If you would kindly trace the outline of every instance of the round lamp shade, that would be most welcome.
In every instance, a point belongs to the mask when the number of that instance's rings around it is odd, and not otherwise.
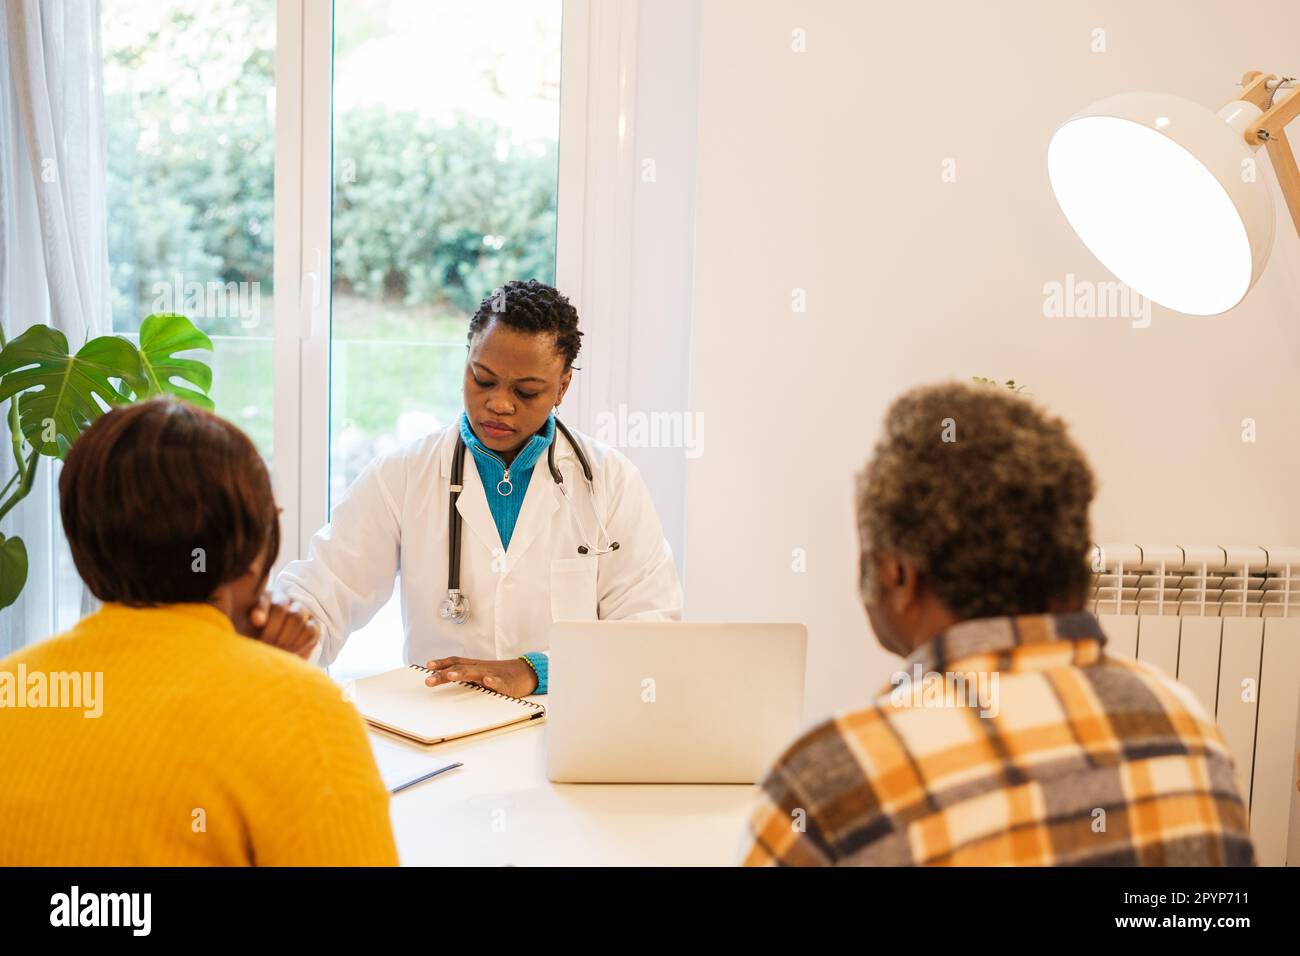
[[[1230,104],[1221,115],[1182,97],[1156,93],[1128,93],[1101,100],[1074,116],[1055,132],[1048,149],[1048,171],[1053,191],[1070,225],[1101,263],[1132,290],[1167,308],[1192,315],[1215,315],[1229,310],[1244,297],[1265,267],[1273,239],[1274,215],[1272,199],[1241,131],[1247,121],[1259,115],[1257,108],[1245,103]]]

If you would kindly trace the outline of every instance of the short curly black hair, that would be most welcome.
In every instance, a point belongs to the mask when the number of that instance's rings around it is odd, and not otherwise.
[[[1070,436],[1066,424],[1023,397],[994,386],[954,383],[917,387],[898,398],[890,408],[871,461],[858,478],[857,509],[862,555],[862,597],[874,604],[881,594],[871,559],[888,549],[908,557],[944,606],[959,619],[1044,613],[1058,600],[1082,598],[1089,580],[1087,557],[1090,547],[1089,507],[1095,491],[1095,478],[1083,453]]]
[[[578,329],[578,313],[567,297],[553,287],[533,279],[524,281],[512,280],[483,299],[470,321],[468,339],[472,345],[473,337],[483,330],[490,320],[496,320],[513,329],[533,333],[551,333],[555,335],[557,350],[564,356],[566,369],[572,367],[580,350],[582,333]]]

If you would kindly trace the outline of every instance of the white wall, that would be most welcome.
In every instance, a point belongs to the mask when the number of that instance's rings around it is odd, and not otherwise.
[[[914,383],[977,375],[1016,379],[1072,425],[1101,479],[1093,526],[1097,541],[1300,544],[1295,478],[1300,475],[1300,242],[1285,218],[1266,274],[1241,306],[1222,318],[1189,319],[1155,308],[1151,327],[1137,330],[1125,319],[1044,319],[1043,285],[1072,273],[1082,279],[1110,279],[1069,229],[1049,192],[1045,147],[1055,127],[1078,109],[1110,93],[1139,89],[1169,90],[1218,108],[1246,70],[1300,72],[1300,6],[1292,0],[1046,3],[1017,0],[914,2],[704,0],[700,24],[699,134],[691,407],[705,415],[705,454],[688,465],[685,587],[693,619],[800,620],[810,625],[808,718],[857,704],[886,680],[893,662],[874,642],[857,599],[852,476],[868,456],[887,402]],[[1257,443],[1240,440],[1244,417],[1257,420]],[[807,549],[807,573],[790,570],[794,548]],[[807,290],[807,313],[791,312],[794,288]],[[957,183],[941,182],[941,161],[956,160]],[[806,30],[807,53],[791,52],[792,30]],[[1089,51],[1097,27],[1106,32],[1107,53]]]

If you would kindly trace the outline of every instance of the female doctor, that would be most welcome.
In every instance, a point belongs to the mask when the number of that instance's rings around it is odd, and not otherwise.
[[[551,621],[595,619],[679,619],[683,600],[673,560],[650,496],[634,465],[623,454],[564,427],[555,414],[571,382],[581,334],[575,308],[555,289],[531,279],[511,282],[483,301],[470,322],[463,385],[464,411],[457,422],[370,462],[334,510],[330,524],[313,536],[307,559],[288,564],[278,579],[280,589],[314,617],[320,632],[319,663],[333,662],[352,631],[364,626],[388,600],[400,570],[405,660],[429,668],[428,685],[466,680],[515,697],[546,692],[548,631]]]

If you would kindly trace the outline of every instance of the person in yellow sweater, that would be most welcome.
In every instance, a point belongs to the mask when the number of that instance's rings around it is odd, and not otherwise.
[[[109,410],[84,433],[68,454],[59,483],[63,524],[78,572],[104,606],[68,632],[22,650],[0,662],[0,865],[395,865],[397,860],[384,789],[359,715],[325,674],[299,658],[315,643],[315,624],[294,606],[267,605],[263,589],[278,550],[277,512],[267,471],[250,440],[236,427],[209,413],[170,398]]]

